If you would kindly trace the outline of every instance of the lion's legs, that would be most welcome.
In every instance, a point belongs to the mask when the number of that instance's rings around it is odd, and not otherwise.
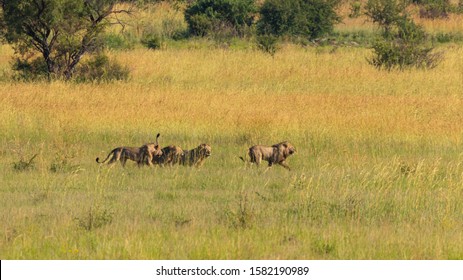
[[[290,168],[285,161],[282,161],[278,163],[285,168],[290,171],[291,169]]]
[[[153,154],[149,153],[147,157],[147,164],[151,167],[153,166],[153,162],[152,164],[153,158]]]
[[[112,157],[107,164],[110,165],[120,160],[121,156],[121,152],[120,151],[116,151],[113,155]]]
[[[126,161],[127,163],[127,158],[124,157],[121,159],[120,160],[122,167],[125,167]]]
[[[262,155],[261,154],[251,153],[250,154],[250,160],[251,164],[254,163],[255,163],[257,167],[261,164],[262,159]]]

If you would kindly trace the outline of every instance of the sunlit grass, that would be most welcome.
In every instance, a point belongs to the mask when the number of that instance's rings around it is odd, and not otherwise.
[[[112,50],[111,57],[131,68],[130,81],[98,84],[50,83],[21,83],[2,80],[0,84],[0,222],[0,258],[7,259],[462,259],[463,129],[463,48],[456,46],[441,46],[446,58],[435,70],[394,72],[377,71],[365,61],[371,52],[362,48],[305,47],[285,45],[272,57],[253,49],[227,50],[219,48],[167,48],[158,52],[138,48],[125,52]],[[160,145],[175,144],[187,149],[204,142],[212,146],[212,155],[200,169],[179,166],[171,168],[138,168],[128,163],[127,168],[98,166],[94,158],[105,156],[114,147],[123,145],[136,146],[153,141],[157,132],[161,132]],[[276,165],[266,172],[264,167],[247,169],[239,159],[252,144],[272,144],[284,140],[294,143],[298,152],[288,160],[291,172]],[[12,51],[8,46],[1,46],[0,68],[8,72]],[[15,170],[14,163],[35,155],[34,168],[25,171]]]

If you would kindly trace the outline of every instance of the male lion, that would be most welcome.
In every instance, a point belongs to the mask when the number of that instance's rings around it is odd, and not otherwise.
[[[153,164],[158,164],[162,166],[166,164],[170,165],[171,166],[180,162],[184,152],[183,151],[180,147],[172,145],[171,145],[161,149],[162,153],[162,155],[153,157]]]
[[[156,137],[156,141],[157,142],[153,143],[146,144],[140,147],[140,155],[138,163],[138,165],[148,164],[146,165],[152,166],[153,164],[153,160],[157,157],[161,157],[163,153],[159,146],[158,139],[160,135],[160,133],[158,133]]]
[[[256,166],[260,164],[262,160],[268,161],[268,167],[270,167],[274,164],[278,164],[284,167],[290,171],[290,168],[285,161],[288,157],[296,152],[296,150],[294,146],[288,142],[286,141],[280,143],[272,145],[273,146],[256,145],[249,148],[248,153],[251,163],[256,163]],[[243,157],[240,157],[241,160],[246,161]]]
[[[140,148],[138,147],[117,147],[110,152],[106,158],[106,159],[101,162],[99,161],[99,157],[96,158],[96,162],[102,164],[100,163],[105,163],[109,158],[112,154],[112,158],[109,160],[108,164],[112,164],[118,161],[120,161],[121,164],[124,168],[127,160],[131,160],[137,162],[140,167]]]
[[[99,157],[95,158],[97,163],[104,163],[111,157],[108,164],[112,164],[120,160],[122,166],[125,167],[127,160],[131,160],[137,162],[138,166],[145,164],[151,165],[152,158],[155,156],[161,156],[163,152],[159,148],[158,142],[158,138],[160,135],[158,132],[156,139],[156,143],[152,143],[146,144],[140,147],[118,147],[112,150],[104,160],[100,162]]]
[[[211,155],[212,149],[210,145],[206,144],[200,144],[199,146],[191,150],[184,150],[179,164],[186,165],[200,167],[204,163],[205,159]]]

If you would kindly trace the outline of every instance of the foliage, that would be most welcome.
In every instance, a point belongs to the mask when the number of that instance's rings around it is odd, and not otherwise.
[[[331,32],[334,24],[340,21],[340,17],[336,14],[335,9],[341,1],[335,0],[266,0],[260,9],[260,18],[257,24],[257,28],[258,34],[269,34],[277,36],[289,35],[290,36],[300,36],[312,38],[316,38]]]
[[[189,5],[185,12],[185,19],[189,26],[190,34],[197,36],[201,36],[212,35],[218,32],[224,32],[224,30],[229,33],[243,36],[247,28],[251,26],[254,20],[254,15],[256,8],[253,0],[198,0]]]
[[[48,73],[47,66],[43,59],[39,57],[32,59],[22,59],[17,56],[12,64],[12,69],[14,70],[13,79],[19,81],[38,81],[47,79]]]
[[[129,50],[133,49],[136,43],[136,41],[131,34],[132,33],[108,33],[103,36],[104,43],[103,41],[103,43],[106,48],[116,50]]]
[[[16,162],[13,162],[13,169],[16,171],[27,171],[35,168],[35,165],[34,160],[38,154],[34,154],[30,159],[26,160],[23,158]]]
[[[420,5],[419,14],[421,18],[428,18],[432,19],[439,18],[447,18],[450,12],[452,12],[452,6],[449,0],[422,0],[421,2],[420,0]]]
[[[70,0],[0,0],[1,9],[0,18],[3,36],[9,43],[14,45],[16,55],[23,61],[29,62],[30,59],[36,60],[40,54],[46,65],[48,78],[63,78],[67,80],[71,78],[75,68],[85,54],[100,49],[102,40],[99,39],[105,27],[110,23],[109,18],[113,15],[124,11],[114,9],[117,0],[104,0],[100,1],[90,0],[82,0],[78,1]]]
[[[369,63],[377,68],[389,70],[396,68],[403,69],[411,67],[422,68],[428,68],[428,69],[436,67],[442,58],[442,53],[433,52],[433,47],[418,47],[412,44],[399,40],[390,41],[386,40],[378,40],[372,47],[375,53],[375,54],[372,58],[368,59]]]
[[[91,207],[84,215],[83,217],[77,217],[75,218],[79,227],[88,231],[94,230],[96,229],[112,223],[113,219],[113,210],[97,205]]]
[[[257,36],[257,45],[259,49],[265,52],[270,54],[272,57],[275,54],[278,48],[278,37],[271,35],[259,35],[261,36]]]
[[[128,80],[130,71],[128,67],[120,65],[118,62],[110,61],[109,58],[105,55],[101,53],[81,64],[76,70],[75,80],[79,82],[98,82],[118,80]]]
[[[162,43],[161,39],[158,35],[154,34],[146,34],[148,35],[144,35],[141,40],[142,45],[143,45],[149,49],[154,49],[152,50],[160,49],[162,45]]]
[[[435,53],[434,48],[427,43],[427,35],[421,26],[416,25],[405,11],[406,3],[395,0],[369,0],[366,6],[367,14],[373,22],[378,23],[382,31],[381,36],[372,46],[375,55],[371,58],[367,59],[369,63],[379,69],[383,69],[390,70],[395,68],[402,69],[413,67],[420,68],[432,68],[436,67],[442,58],[442,53]]]
[[[348,16],[351,18],[357,18],[361,15],[361,11],[362,3],[359,1],[356,0],[350,3],[350,12]]]
[[[397,21],[406,16],[405,13],[405,9],[407,5],[407,2],[403,0],[368,0],[365,7],[366,11],[365,13],[368,18],[374,23],[378,24],[382,29],[387,34]]]

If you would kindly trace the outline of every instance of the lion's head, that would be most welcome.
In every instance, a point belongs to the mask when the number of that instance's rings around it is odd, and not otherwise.
[[[297,152],[296,151],[295,147],[292,144],[287,141],[284,141],[274,145],[272,146],[278,150],[278,156],[280,160],[284,160],[289,156]]]
[[[211,155],[212,151],[212,149],[210,145],[203,143],[197,147],[197,151],[200,156],[203,157],[209,157]]]

